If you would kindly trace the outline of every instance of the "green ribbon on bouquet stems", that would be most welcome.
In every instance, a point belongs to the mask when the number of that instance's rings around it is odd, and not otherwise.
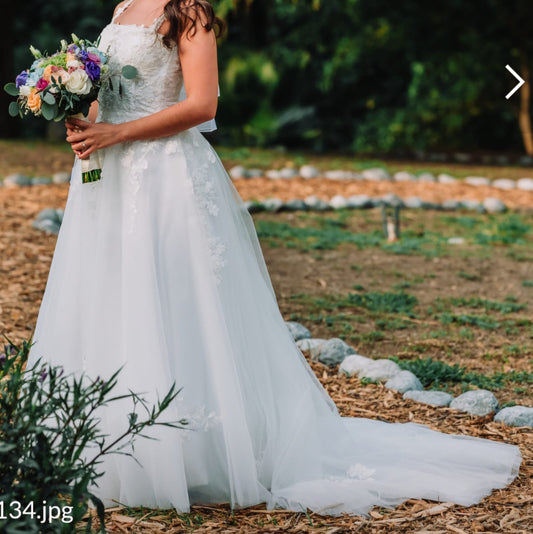
[[[81,164],[82,178],[82,183],[92,183],[97,181],[101,179],[101,164],[98,152],[97,150],[90,155],[88,159],[80,160]],[[72,116],[72,118],[88,121],[90,120],[82,113],[78,113]]]

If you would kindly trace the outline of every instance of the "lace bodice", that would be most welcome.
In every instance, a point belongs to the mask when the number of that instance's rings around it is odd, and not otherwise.
[[[99,49],[108,54],[112,82],[103,85],[99,94],[99,107],[98,120],[115,123],[123,122],[151,114],[161,110],[179,101],[179,97],[183,82],[183,78],[176,45],[170,50],[162,44],[162,36],[156,31],[163,20],[160,16],[151,26],[142,26],[130,24],[117,24],[112,21],[101,32]],[[139,71],[135,79],[127,79],[120,74],[124,65],[132,65]]]

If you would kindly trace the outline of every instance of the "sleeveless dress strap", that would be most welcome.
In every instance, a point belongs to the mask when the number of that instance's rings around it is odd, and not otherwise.
[[[118,17],[127,9],[134,0],[127,0],[124,5],[117,9],[115,14],[112,19],[112,21],[113,23],[116,19]]]
[[[154,20],[152,24],[152,26],[156,32],[158,31],[162,24],[165,20],[165,13],[163,13],[155,19]]]

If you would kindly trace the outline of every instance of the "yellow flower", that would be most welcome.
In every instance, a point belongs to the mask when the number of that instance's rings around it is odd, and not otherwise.
[[[66,62],[73,61],[77,59],[75,54],[71,53],[67,53],[66,56]]]
[[[33,113],[40,111],[41,107],[41,98],[36,88],[33,88],[30,93],[27,100],[27,105]]]

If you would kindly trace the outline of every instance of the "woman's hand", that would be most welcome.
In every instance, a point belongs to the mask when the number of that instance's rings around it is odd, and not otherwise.
[[[87,159],[92,152],[121,142],[119,131],[120,125],[116,124],[102,122],[94,123],[83,120],[73,118],[69,118],[65,122],[67,129],[67,135],[66,139],[71,145],[72,149],[79,159]]]

